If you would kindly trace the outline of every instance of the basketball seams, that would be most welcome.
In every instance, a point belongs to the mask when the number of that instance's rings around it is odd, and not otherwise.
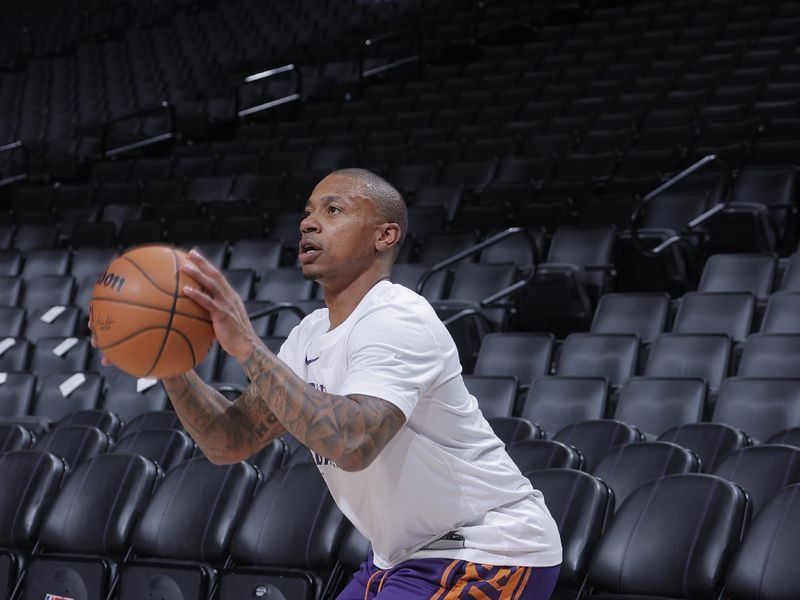
[[[128,256],[123,255],[118,258],[124,260],[134,266],[142,275],[154,288],[168,296],[172,296],[172,293],[170,291],[163,288],[137,263]],[[175,252],[170,249],[174,253]]]
[[[175,263],[175,288],[173,294],[173,300],[164,336],[160,347],[153,363],[147,374],[148,375],[155,369],[158,363],[161,358],[169,336],[171,331],[177,305],[180,281],[180,265],[178,256],[174,249],[169,248]]]
[[[178,329],[173,329],[172,332],[178,335],[183,338],[187,345],[191,355],[192,363],[192,369],[197,365],[197,361],[193,346],[189,338],[185,333]]]
[[[171,310],[160,307],[124,300],[120,300],[109,298],[100,297],[93,300],[96,302],[106,302],[136,307],[161,312],[169,313]],[[175,315],[182,317],[199,321],[205,323],[211,324],[212,320],[195,315],[176,310]]]

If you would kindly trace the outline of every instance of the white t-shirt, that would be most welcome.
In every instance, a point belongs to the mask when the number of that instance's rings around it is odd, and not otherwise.
[[[338,507],[372,544],[375,564],[384,570],[408,559],[434,557],[466,560],[478,563],[513,566],[555,566],[562,561],[559,533],[540,492],[522,475],[479,410],[476,399],[465,389],[455,342],[428,302],[421,296],[401,286],[383,280],[374,286],[344,322],[331,331],[326,308],[308,315],[290,334],[277,356],[313,387],[338,395],[360,394],[377,397],[395,404],[406,416],[406,423],[365,470],[346,473],[324,457],[314,457]],[[423,546],[453,530],[464,537],[464,548],[421,550]]]

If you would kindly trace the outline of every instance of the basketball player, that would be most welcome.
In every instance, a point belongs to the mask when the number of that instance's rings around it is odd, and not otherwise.
[[[209,310],[218,342],[242,365],[251,382],[239,400],[229,402],[192,372],[162,381],[183,424],[210,460],[221,465],[242,461],[287,430],[310,449],[338,507],[372,543],[371,554],[340,595],[338,600],[477,599],[547,600],[555,585],[561,561],[560,537],[542,496],[519,472],[464,385],[457,350],[450,335],[424,297],[390,281],[391,268],[407,230],[407,210],[401,195],[387,182],[369,171],[345,168],[326,177],[311,192],[300,227],[299,259],[305,277],[320,282],[327,307],[310,314],[291,332],[277,356],[265,347],[251,326],[242,301],[217,269],[193,250],[185,270],[202,289],[185,288],[184,293]]]

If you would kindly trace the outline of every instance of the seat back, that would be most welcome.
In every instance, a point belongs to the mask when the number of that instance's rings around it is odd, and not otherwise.
[[[24,415],[28,413],[30,409],[34,395],[35,387],[35,377],[32,373],[18,372],[6,372],[4,381],[0,386],[0,416],[15,416]]]
[[[706,385],[702,379],[691,379],[640,377],[635,377],[630,379],[622,386],[615,413],[615,419],[634,425],[642,432],[657,435],[669,429],[688,423],[699,422],[703,415],[706,396]]]
[[[773,287],[777,264],[775,255],[767,253],[761,254],[737,254],[719,254],[713,255],[707,260],[699,283],[698,290],[704,292],[747,292],[763,297],[770,294]]]
[[[589,471],[593,470],[597,463],[604,454],[614,447],[635,442],[641,441],[642,437],[641,433],[634,427],[618,421],[610,420],[594,420],[583,422],[568,426],[556,433],[553,439],[576,448],[584,456],[584,469]]]
[[[161,384],[156,382],[152,385],[141,385],[136,378],[121,373],[108,379],[107,390],[102,400],[102,408],[118,415],[124,421],[129,422],[143,414],[153,411],[160,411],[166,408],[168,399],[166,392]]]
[[[84,462],[69,476],[42,525],[39,538],[46,550],[63,552],[120,556],[126,552],[135,523],[149,500],[159,475],[156,464],[142,456],[122,454],[104,454]]]
[[[680,598],[716,598],[721,589],[726,568],[748,517],[749,503],[746,494],[736,485],[711,475],[687,474],[662,477],[646,483],[632,493],[625,504],[620,507],[596,548],[589,570],[589,582],[595,590],[616,594],[622,599],[626,595]],[[666,540],[670,543],[654,544],[652,540]]]
[[[70,469],[74,470],[84,461],[107,451],[111,443],[108,435],[96,427],[75,425],[77,426],[64,426],[53,429],[47,433],[36,443],[35,448],[49,452],[63,459]]]
[[[547,501],[548,508],[558,527],[562,542],[563,556],[558,582],[574,588],[580,586],[587,572],[591,557],[615,505],[614,494],[606,484],[590,474],[572,469],[550,468],[545,470],[532,471],[526,474],[534,488],[542,492]]]
[[[637,335],[642,343],[650,343],[664,331],[669,307],[669,296],[665,294],[655,294],[613,293],[603,295],[600,299],[591,324],[591,332],[602,334],[608,333]]]
[[[29,448],[33,442],[33,437],[32,433],[20,425],[13,423],[0,423],[0,453]]]
[[[63,461],[54,455],[41,450],[31,449],[29,450],[18,450],[0,455],[0,480],[3,484],[4,493],[0,495],[0,547],[16,549],[30,549],[36,541],[41,524],[57,495],[67,468]]]
[[[689,334],[701,333],[716,333],[725,334],[737,342],[743,341],[751,332],[756,299],[749,293],[722,292],[718,293],[704,292],[689,292],[682,297],[673,326],[673,332]]]
[[[520,333],[490,333],[483,337],[473,373],[477,375],[493,375],[512,376],[517,378],[521,385],[527,385],[536,378],[549,374],[555,338],[550,334]]]
[[[726,424],[744,431],[756,440],[763,441],[780,431],[800,425],[800,379],[785,380],[748,378],[729,378],[722,384],[712,418],[714,422]]]
[[[486,264],[463,262],[456,267],[448,297],[449,299],[463,301],[478,302],[513,284],[516,278],[517,268],[515,264]]]
[[[469,391],[477,400],[481,411],[485,417],[506,417],[511,416],[518,387],[518,383],[515,377],[489,376],[463,375],[464,383]]]
[[[172,469],[159,486],[135,528],[132,539],[133,547],[138,555],[168,559],[181,559],[217,563],[224,561],[236,523],[251,499],[257,479],[257,471],[245,462],[216,467],[204,458],[195,458],[179,464]]]
[[[592,471],[594,475],[607,483],[615,493],[617,507],[622,506],[630,494],[643,483],[667,475],[699,472],[699,458],[691,451],[675,444],[661,441],[643,442],[622,445],[611,449],[601,457]]]
[[[70,413],[55,424],[56,428],[64,426],[89,426],[96,427],[113,439],[117,437],[121,426],[121,422],[118,416],[114,413],[105,410],[97,409],[87,409]]]
[[[489,417],[487,420],[495,434],[507,445],[518,441],[534,439],[543,437],[542,431],[537,426],[526,419],[519,417],[508,416],[504,417]]]
[[[794,556],[800,529],[800,484],[794,484],[781,489],[758,513],[735,552],[728,571],[725,586],[725,597],[731,600],[750,600],[754,598],[777,600],[789,600],[800,596],[800,581],[797,576]]]
[[[710,473],[722,459],[730,452],[748,445],[750,441],[742,431],[724,424],[703,422],[683,425],[667,430],[659,436],[658,440],[672,442],[691,450],[700,458],[702,471]]]
[[[618,386],[634,374],[638,360],[639,340],[635,335],[623,334],[607,334],[573,333],[565,339],[556,369],[556,375],[563,376],[605,377],[612,386]]]
[[[164,429],[175,429],[182,430],[183,428],[180,419],[174,411],[166,410],[152,411],[144,413],[133,419],[127,423],[120,433],[120,437],[126,435],[132,432],[138,431]]]
[[[73,412],[95,408],[99,402],[103,381],[103,377],[95,373],[84,372],[86,373],[54,373],[44,377],[41,389],[37,397],[33,414],[55,420],[60,419]]]
[[[800,335],[764,334],[753,334],[745,342],[738,371],[739,377],[760,377],[791,378],[796,376],[800,368]]]
[[[260,486],[253,501],[240,520],[231,544],[231,553],[238,564],[261,565],[306,569],[318,569],[331,568],[336,560],[336,553],[346,531],[347,522],[330,495],[316,465],[307,463],[282,468]]]
[[[85,370],[88,362],[91,347],[88,339],[66,338],[56,337],[54,338],[42,338],[37,343],[31,361],[31,370],[41,377],[54,373],[74,373]],[[74,344],[70,340],[76,340]]]
[[[145,457],[158,465],[163,472],[168,472],[176,465],[190,458],[194,449],[194,444],[190,437],[185,432],[173,429],[164,429],[162,430],[146,430],[132,431],[119,439],[113,449],[113,453],[126,454],[135,454]]]
[[[800,449],[791,446],[766,444],[738,449],[728,454],[714,469],[713,474],[738,484],[747,492],[751,500],[754,514],[758,514],[761,509],[777,491],[786,486],[800,482]]]
[[[520,415],[552,434],[570,425],[590,420],[601,419],[604,415],[608,393],[608,381],[604,378],[576,377],[541,377],[534,380],[529,389]]]
[[[717,388],[724,377],[728,376],[731,354],[731,341],[727,336],[718,334],[662,334],[653,342],[644,375],[655,377],[689,377],[702,378],[711,388]]]
[[[800,334],[800,293],[783,291],[774,293],[770,296],[765,312],[761,321],[760,332],[766,334]]]
[[[507,446],[506,451],[523,474],[543,469],[561,468],[570,469],[580,469],[583,465],[583,457],[577,449],[555,440],[539,439],[531,439],[517,441]]]

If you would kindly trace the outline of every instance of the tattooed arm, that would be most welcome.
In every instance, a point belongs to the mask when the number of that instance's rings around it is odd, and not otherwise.
[[[162,380],[164,386],[179,418],[188,432],[211,462],[218,464],[229,464],[244,460],[261,449],[270,441],[286,430],[261,399],[258,391],[252,383],[235,402],[231,402],[217,391],[203,382],[193,371],[183,375]]]
[[[243,395],[230,405],[194,373],[163,382],[181,419],[189,422],[189,430],[203,440],[195,439],[211,460],[222,463],[239,461],[256,451],[285,428],[310,449],[334,462],[343,470],[353,471],[365,468],[377,455],[405,422],[404,414],[394,405],[377,397],[361,395],[340,396],[317,390],[305,382],[263,345],[253,330],[242,301],[217,269],[196,252],[192,250],[189,263],[182,269],[203,288],[186,287],[183,292],[209,311],[216,336],[223,349],[242,363],[251,383]]]

